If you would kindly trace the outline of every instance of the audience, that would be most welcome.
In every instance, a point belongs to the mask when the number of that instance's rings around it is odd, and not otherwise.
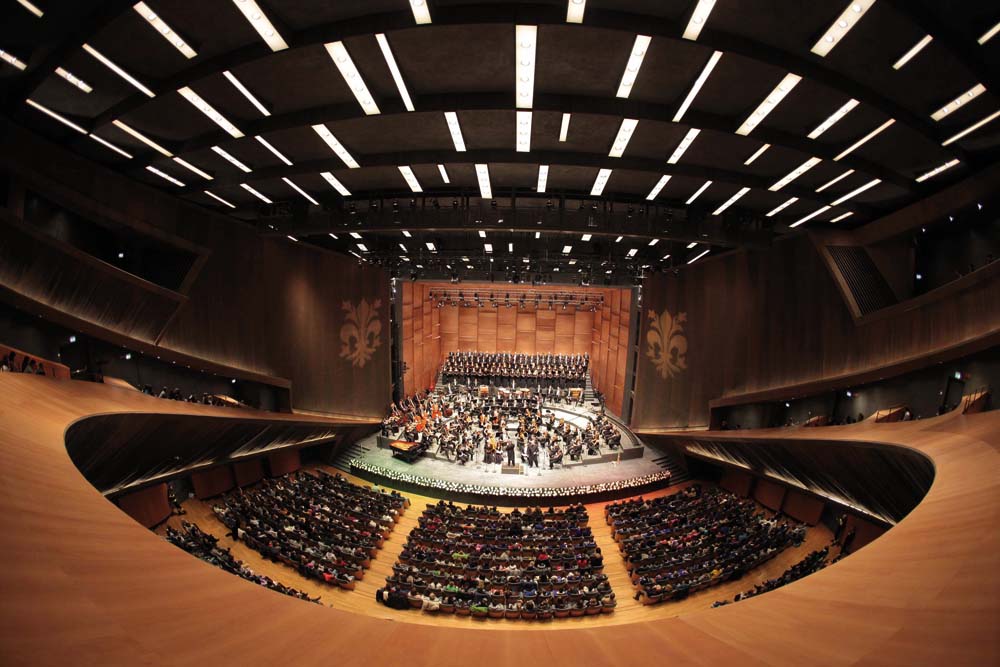
[[[181,401],[192,403],[225,407],[245,407],[234,399],[227,400],[217,395],[213,395],[206,392],[199,394],[190,393],[185,397],[181,389],[176,387],[171,391],[165,386],[157,393],[151,385],[146,384],[141,387],[140,391],[145,394],[159,398]]]
[[[764,582],[745,592],[739,593],[733,598],[732,602],[736,602],[774,590],[823,569],[827,564],[828,546],[820,550],[811,552],[802,560],[795,564],[778,577]],[[724,600],[713,603],[713,608],[726,605],[730,602]]]

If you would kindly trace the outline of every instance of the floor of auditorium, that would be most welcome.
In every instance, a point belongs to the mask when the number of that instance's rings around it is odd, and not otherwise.
[[[503,619],[485,619],[426,613],[416,610],[393,610],[375,602],[375,593],[390,573],[411,529],[415,527],[426,504],[435,503],[437,499],[407,493],[411,503],[353,591],[347,591],[303,577],[291,568],[265,560],[255,551],[225,536],[226,530],[211,511],[212,501],[186,500],[183,505],[187,515],[174,516],[155,530],[162,535],[167,525],[179,527],[181,520],[187,520],[219,538],[220,546],[230,548],[235,556],[257,572],[315,596],[319,595],[323,604],[356,613],[405,622],[433,625],[488,629],[507,624],[516,624],[518,630],[553,630],[593,626],[614,625],[679,616],[689,612],[709,608],[715,600],[732,599],[735,594],[751,589],[757,584],[777,576],[811,552],[829,544],[833,534],[823,525],[808,528],[806,541],[798,548],[789,548],[739,580],[703,590],[682,601],[644,606],[633,599],[634,591],[619,550],[604,517],[604,503],[587,504],[593,535],[604,556],[604,570],[617,597],[618,605],[614,613],[541,622]],[[688,482],[642,495],[649,498],[672,493],[692,483]],[[351,482],[368,485],[365,480],[346,475]],[[341,471],[318,465],[332,474]]]

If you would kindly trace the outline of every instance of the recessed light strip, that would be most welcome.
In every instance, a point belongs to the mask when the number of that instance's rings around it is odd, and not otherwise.
[[[345,82],[360,105],[366,115],[374,115],[379,114],[380,110],[355,64],[342,41],[326,43],[325,47],[330,57],[333,61]]]
[[[777,182],[768,188],[771,191],[777,191],[800,176],[808,171],[823,160],[816,157],[811,157]]]
[[[977,97],[987,90],[981,82],[974,86],[943,106],[932,114],[931,118],[936,121],[940,121],[946,116]]]
[[[750,191],[750,187],[743,187],[729,199],[717,208],[711,215],[719,215]]]
[[[752,131],[791,91],[801,81],[801,77],[793,73],[788,73],[738,128],[735,133],[745,136],[749,135]]]
[[[853,215],[854,213],[852,210],[830,220],[831,223],[836,223],[841,221]]]
[[[855,99],[851,99],[825,120],[811,132],[807,136],[811,139],[815,139],[824,133],[856,107],[860,103]]]
[[[650,201],[654,200],[660,193],[663,188],[669,181],[671,177],[670,175],[663,175],[654,186],[648,195],[647,195],[646,199]]]
[[[213,176],[195,166],[179,157],[174,156],[173,160],[190,171],[207,180],[213,180]]]
[[[56,112],[40,104],[29,98],[26,101],[27,104],[47,115],[70,128],[82,134],[87,134],[86,130],[79,125],[71,121],[67,118]]]
[[[620,98],[628,98],[631,92],[637,77],[647,50],[651,41],[651,36],[637,35],[630,53],[630,56],[621,80],[616,96]]]
[[[700,259],[706,255],[711,251],[711,248],[708,248],[703,251],[687,262],[688,265],[692,264]]]
[[[793,228],[798,226],[829,210],[832,206],[826,205],[791,224],[789,227]]]
[[[353,169],[361,167],[347,150],[329,130],[325,125],[319,124],[311,127],[324,141],[328,146],[348,167]]]
[[[241,187],[255,196],[259,199],[268,204],[273,204],[272,200],[253,188],[249,185],[245,183],[240,183]]]
[[[238,168],[244,172],[248,173],[252,172],[251,168],[218,146],[212,146],[210,149]]]
[[[686,204],[689,205],[693,203],[712,183],[714,181],[708,180],[686,201]]]
[[[176,91],[197,109],[214,122],[234,138],[241,138],[245,135],[230,121],[209,104],[189,87],[186,86]]]
[[[445,184],[450,184],[450,179],[445,167],[442,163],[437,165],[439,172],[440,176]]]
[[[698,135],[701,129],[691,128],[682,139],[671,155],[667,160],[669,164],[676,164]]]
[[[559,139],[560,142],[566,142],[568,137],[568,131],[570,123],[571,117],[571,113],[563,113],[562,116],[560,132]]]
[[[37,6],[33,3],[28,0],[18,0],[19,4],[40,19],[43,15],[43,11]]]
[[[567,15],[566,22],[579,24],[583,23],[584,13],[585,12],[586,0],[568,0],[567,9]]]
[[[599,171],[591,191],[591,196],[601,196],[613,170],[601,168]]]
[[[456,112],[445,112],[444,114],[456,151],[461,152],[465,152],[466,148],[458,119]]]
[[[475,167],[481,198],[486,199],[492,199],[492,193],[488,165],[486,164],[482,164],[476,163]]]
[[[609,154],[609,157],[621,158],[633,134],[638,123],[638,119],[633,119],[625,118],[622,122]]]
[[[697,40],[717,0],[698,0],[696,5],[683,33],[682,37],[693,41]]]
[[[399,171],[410,188],[413,193],[418,193],[423,191],[410,166],[398,166]]]
[[[897,60],[892,66],[894,70],[899,70],[909,62],[913,58],[925,47],[933,40],[932,35],[926,35]]]
[[[532,111],[516,111],[516,152],[530,152],[531,137],[532,115]]]
[[[994,120],[995,119],[1000,116],[1000,109],[989,116],[981,120],[943,142],[941,146],[947,146]]]
[[[268,18],[255,0],[232,0],[236,6],[271,49],[275,52],[287,49],[288,45]]]
[[[24,71],[27,67],[25,63],[13,55],[0,48],[0,59],[19,70]]]
[[[547,180],[549,169],[549,165],[539,165],[538,175],[536,192],[540,193],[544,193],[547,186]]]
[[[295,190],[311,203],[314,205],[319,206],[319,202],[317,201],[296,184],[286,177],[282,177],[283,181]]]
[[[235,210],[236,206],[235,205],[213,193],[207,190],[203,190],[204,193],[210,197],[218,201],[224,205]]]
[[[62,67],[58,67],[55,71],[56,74],[85,93],[89,93],[93,90],[91,86]]]
[[[748,166],[754,162],[758,158],[771,147],[771,144],[764,144],[747,159],[743,164]]]
[[[133,159],[132,155],[115,145],[92,133],[91,132],[88,136],[95,141],[128,159]]]
[[[293,166],[293,162],[286,157],[271,144],[261,136],[255,136],[254,138],[261,144],[288,166]]]
[[[146,166],[145,168],[152,173],[171,183],[180,187],[184,187],[186,185],[184,183],[160,170],[152,166]]]
[[[416,23],[420,25],[430,24],[432,21],[428,6],[427,5],[427,0],[408,0]]]
[[[517,109],[530,109],[533,105],[533,96],[537,40],[537,26],[531,25],[517,25],[515,32],[515,71],[516,81],[515,92]]]
[[[352,195],[349,190],[334,176],[329,172],[322,172],[321,175],[336,191],[344,197],[348,197]]]
[[[977,40],[980,45],[983,45],[995,36],[1000,30],[1000,22],[999,22],[982,35]]]
[[[873,179],[867,183],[844,195],[832,202],[831,206],[837,206],[854,197],[881,183],[881,179]]]
[[[838,161],[845,157],[889,127],[896,121],[893,119],[889,119],[881,125],[870,132],[834,158],[834,161]]]
[[[766,214],[766,217],[772,217],[786,208],[797,201],[798,201],[798,197],[791,197],[783,203],[776,207]]]
[[[821,57],[828,55],[843,39],[864,15],[870,7],[874,4],[875,0],[851,0],[847,7],[813,46],[811,52]]]
[[[823,191],[840,181],[854,173],[855,169],[850,169],[829,181],[815,190],[818,193]]]
[[[168,157],[174,157],[171,152],[154,141],[117,119],[112,122],[114,125],[155,150]]]
[[[384,33],[377,33],[376,39],[388,67],[402,99],[405,107],[409,112],[415,109],[390,46],[387,38]]]
[[[133,7],[136,12],[152,26],[154,30],[158,33],[183,55],[189,59],[194,58],[197,54],[165,21],[144,2],[138,2]]]
[[[271,116],[270,110],[239,81],[230,71],[227,70],[222,73],[242,95],[264,116]]]
[[[704,84],[714,68],[722,56],[722,51],[714,51],[712,55],[673,117],[673,122],[680,122],[683,116]]]
[[[957,159],[953,159],[923,174],[915,179],[918,182],[923,182],[955,166],[961,162]]]
[[[123,69],[85,42],[81,47],[92,56],[122,78],[149,97],[154,99],[155,93]]]

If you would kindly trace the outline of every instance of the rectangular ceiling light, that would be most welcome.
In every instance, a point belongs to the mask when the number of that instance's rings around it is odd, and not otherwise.
[[[36,109],[47,115],[70,128],[82,134],[87,134],[85,129],[58,113],[31,99],[27,99],[26,103]]]
[[[539,165],[538,175],[536,192],[540,193],[544,193],[547,185],[547,180],[549,169],[549,165]]]
[[[151,98],[155,97],[155,93],[112,61],[88,44],[84,43],[81,47],[92,56],[122,78],[149,97]]]
[[[410,238],[412,237],[412,234],[407,230],[402,230],[403,237]]]
[[[492,199],[492,193],[488,165],[486,164],[477,164],[475,166],[478,184],[480,189],[481,198],[486,199]]]
[[[691,17],[688,22],[683,34],[683,38],[694,41],[697,40],[715,4],[716,0],[698,0]]]
[[[449,131],[451,135],[456,151],[461,152],[465,152],[466,148],[463,136],[461,130],[456,112],[444,112]]]
[[[536,239],[540,239],[541,237],[541,232],[536,231],[535,233],[535,237]]]
[[[28,0],[18,0],[19,4],[40,19],[43,15],[43,11],[38,7],[34,4]]]
[[[816,157],[812,157],[804,162],[778,181],[768,188],[771,191],[778,191],[786,185],[796,179],[822,161],[822,159]]]
[[[350,232],[349,234],[352,238],[356,239],[360,239],[362,238],[361,234],[360,234],[356,232]]]
[[[667,184],[671,177],[670,175],[663,175],[654,186],[647,196],[646,199],[650,201],[654,200],[658,196],[665,185]]]
[[[892,66],[894,70],[899,70],[904,66],[926,46],[933,40],[932,35],[926,35],[898,59]]]
[[[564,245],[562,251],[563,254],[569,254],[572,250],[572,246],[570,245]]]
[[[735,133],[747,136],[791,91],[801,81],[801,77],[789,72],[738,128]]]
[[[119,120],[114,120],[112,124],[124,131],[153,149],[168,157],[173,157],[173,154],[165,148]]]
[[[586,3],[586,0],[568,0],[566,23],[572,23],[581,24],[583,21]]]
[[[513,253],[514,251],[514,246],[513,242],[509,242],[508,245],[508,252]]]
[[[165,21],[144,2],[138,2],[133,7],[136,12],[144,19],[177,50],[188,59],[194,58],[197,54]]]
[[[668,253],[663,256],[660,261],[665,261],[671,257],[672,256]],[[644,268],[646,268],[645,266]]]
[[[630,257],[634,257],[638,253],[638,249],[637,248],[633,248],[628,251],[627,256]]]
[[[684,137],[668,159],[668,163],[675,165],[701,131],[695,128],[691,128]]]
[[[410,166],[398,166],[398,169],[409,187],[410,187],[411,191],[417,193],[422,192],[422,189]]]
[[[612,171],[611,169],[600,169],[594,183],[591,192],[591,196],[600,196],[603,192]]]
[[[860,103],[855,99],[851,99],[825,120],[811,132],[808,134],[808,138],[815,139],[824,133],[856,107]]]
[[[532,115],[532,111],[516,111],[516,152],[530,152]]]
[[[213,180],[213,176],[179,157],[174,156],[173,160],[190,171],[207,180]]]
[[[234,138],[242,138],[244,135],[236,126],[222,115],[189,87],[183,87],[177,91],[182,96],[200,111]]]
[[[999,22],[982,35],[977,40],[980,45],[984,44],[994,37],[1000,30],[1000,22]]]
[[[592,234],[588,233],[581,235],[581,241],[585,242],[589,242],[592,238]]]
[[[484,251],[487,253],[492,253],[493,251],[493,247],[491,243],[484,243]]]
[[[764,144],[747,159],[743,164],[747,166],[751,164],[766,151],[771,147],[771,144]]]
[[[840,181],[854,173],[854,169],[849,169],[840,175],[832,179],[823,185],[816,189],[817,193],[821,192],[827,189],[835,184]]]
[[[429,24],[432,22],[428,6],[427,5],[427,0],[408,0],[415,20],[418,25],[424,25]]]
[[[478,233],[479,237],[482,238],[486,238],[487,234],[485,230],[479,230]]]
[[[647,50],[651,41],[651,36],[637,35],[618,89],[616,96],[620,98],[628,98],[634,85]]]
[[[232,0],[251,25],[265,41],[272,51],[279,51],[289,48],[287,44],[267,17],[255,0]]]
[[[568,137],[568,131],[571,118],[571,113],[563,113],[562,116],[560,132],[559,139],[560,142],[566,142]]]
[[[425,245],[428,250],[432,252],[436,252],[437,250],[435,244],[432,242],[426,242]]]
[[[147,170],[154,174],[171,183],[180,187],[184,187],[186,185],[184,183],[164,172],[152,166],[146,166],[146,170]]]
[[[766,214],[766,217],[772,217],[786,208],[797,201],[798,201],[798,197],[791,197],[783,203],[776,207]]]
[[[693,203],[712,183],[712,181],[708,179],[686,202],[686,204],[689,205]]]
[[[408,249],[407,248],[403,243],[400,243],[398,244],[400,248],[404,253],[408,253]]]
[[[333,152],[350,168],[354,169],[361,167],[343,145],[339,141],[328,129],[324,124],[312,125],[312,128],[324,141]]]
[[[255,136],[255,138],[259,143],[265,147],[277,157],[285,164],[288,166],[293,166],[293,162],[286,157],[272,145],[260,136]]]
[[[942,146],[947,146],[985,125],[1000,116],[1000,109],[992,114],[954,135],[942,143]]]
[[[321,175],[338,193],[344,197],[348,197],[352,195],[349,190],[334,176],[329,172],[322,172]],[[406,231],[403,233],[409,235]]]
[[[680,122],[683,116],[704,84],[710,74],[718,62],[722,55],[722,51],[714,51],[708,62],[705,66],[689,92],[673,117],[673,122]]]
[[[952,112],[982,94],[986,89],[983,84],[979,83],[946,104],[931,115],[933,120],[939,121]]]
[[[235,205],[213,193],[207,190],[203,190],[204,194],[205,194],[221,203],[226,206],[235,210],[236,206]]]
[[[824,57],[841,42],[844,37],[856,24],[870,7],[874,4],[875,0],[851,0],[846,8],[814,45],[810,51],[818,56]]]
[[[320,206],[319,202],[317,201],[287,177],[282,177],[283,181],[300,194],[307,200],[311,203],[316,206]]]
[[[24,71],[26,68],[26,64],[15,56],[1,49],[0,50],[0,59],[19,70]]]
[[[251,168],[218,146],[212,146],[211,150],[212,150],[219,155],[238,168],[246,173],[252,172]]]
[[[271,116],[270,110],[239,81],[229,70],[223,72],[226,79],[264,116]]]
[[[334,233],[330,232],[328,235],[335,240],[339,240],[339,236]]]
[[[923,174],[915,179],[918,182],[923,182],[957,165],[960,161],[957,159],[953,159]]]
[[[368,249],[366,245],[362,243],[358,243],[357,246],[362,252],[368,252]]]
[[[841,221],[853,215],[852,210],[830,220],[831,223],[836,223]]]
[[[881,182],[881,179],[873,179],[867,183],[844,195],[832,202],[832,206],[837,206],[859,194],[860,194],[877,185]]]
[[[132,155],[115,145],[92,133],[88,135],[88,136],[95,141],[128,159],[133,159]]]
[[[621,157],[631,138],[638,123],[638,119],[631,119],[625,118],[622,122],[608,157]]]
[[[748,187],[743,187],[729,199],[717,208],[711,215],[719,215],[747,193],[751,189]]]
[[[832,207],[828,205],[822,207],[791,224],[789,227],[792,228],[796,227],[804,223],[825,212]]]
[[[703,251],[687,262],[688,265],[692,264],[700,259],[706,255],[711,251],[711,248],[708,248]]]
[[[516,107],[520,109],[530,109],[533,104],[533,93],[535,74],[535,68],[537,37],[537,26],[529,25],[517,25],[515,33],[516,45],[515,53],[516,65],[515,69],[516,81]]]
[[[92,92],[92,87],[84,81],[71,73],[62,67],[57,67],[55,73],[80,90],[86,93]]]
[[[414,111],[414,106],[403,79],[401,72],[395,59],[388,41],[384,33],[377,33],[376,38],[384,59],[389,69],[407,111]]]
[[[620,235],[616,238],[615,243],[620,243],[623,239],[624,237],[621,235]]]
[[[361,75],[341,40],[336,42],[326,43],[325,47],[329,55],[334,62],[342,77],[366,115],[375,115],[381,113]]]
[[[252,194],[259,199],[268,204],[273,204],[272,200],[253,188],[249,185],[245,183],[240,183],[241,187]]]
[[[834,158],[834,161],[838,161],[845,157],[864,144],[886,129],[894,123],[894,119],[890,119],[860,139]]]
[[[439,164],[437,165],[439,172],[440,176],[445,184],[450,184],[450,179],[448,174],[443,164]]]
[[[659,241],[659,239],[657,238],[653,238],[647,243],[648,247],[652,247],[656,245]]]
[[[699,244],[696,242],[691,242],[685,247],[690,250],[694,248]]]

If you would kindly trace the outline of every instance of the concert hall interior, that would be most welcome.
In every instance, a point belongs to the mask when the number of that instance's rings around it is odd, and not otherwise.
[[[0,0],[0,635],[2,665],[239,665],[310,664],[619,666],[650,665],[1000,665],[1000,417],[992,391],[1000,376],[1000,14],[996,2],[927,0],[338,0]]]

